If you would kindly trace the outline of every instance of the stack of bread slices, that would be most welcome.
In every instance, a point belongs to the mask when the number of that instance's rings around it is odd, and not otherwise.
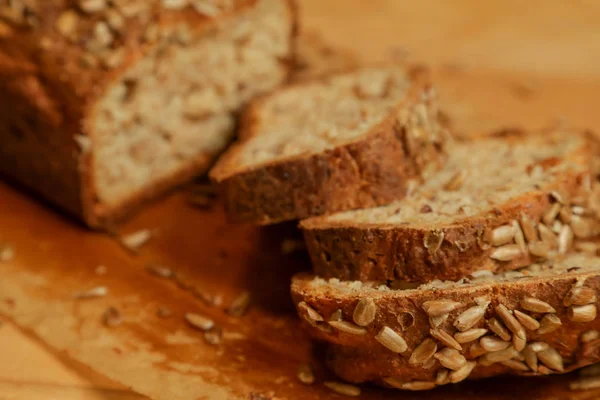
[[[211,178],[222,186],[229,217],[235,221],[267,224],[299,219],[315,272],[295,276],[290,290],[305,328],[317,339],[329,343],[328,366],[341,378],[352,383],[371,382],[396,389],[424,390],[473,378],[507,374],[534,376],[566,372],[600,360],[600,319],[597,314],[600,285],[600,265],[595,238],[600,232],[600,200],[597,180],[600,145],[590,133],[563,129],[534,132],[505,131],[464,141],[454,140],[438,120],[437,100],[427,69],[394,65],[364,67],[280,89],[253,102],[244,115],[238,141],[223,155],[211,172]]]

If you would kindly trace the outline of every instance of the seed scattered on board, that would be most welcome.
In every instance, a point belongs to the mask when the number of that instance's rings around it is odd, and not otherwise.
[[[152,236],[152,232],[148,229],[144,229],[125,235],[121,236],[120,240],[123,245],[128,249],[136,253],[138,249],[145,244],[150,240]]]
[[[227,310],[228,314],[233,317],[241,317],[246,314],[249,307],[251,301],[251,297],[250,292],[244,291],[235,298]]]
[[[106,296],[108,293],[108,289],[104,286],[96,286],[98,287],[94,287],[87,290],[76,292],[73,294],[73,298],[76,299],[88,299],[102,297]]]
[[[185,313],[185,319],[191,326],[195,328],[203,331],[207,331],[214,327],[214,321],[208,317],[195,313]]]
[[[0,243],[0,262],[8,262],[13,260],[15,255],[15,251],[13,247],[11,245],[4,243]]]

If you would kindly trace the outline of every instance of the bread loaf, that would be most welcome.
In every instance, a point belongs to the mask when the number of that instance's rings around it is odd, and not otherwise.
[[[366,67],[281,89],[252,103],[243,117],[239,140],[224,154],[210,173],[212,179],[223,187],[226,209],[233,221],[268,224],[345,210],[385,204],[404,195],[410,179],[419,179],[422,170],[429,165],[438,166],[443,158],[443,145],[446,139],[444,131],[438,126],[436,103],[427,72],[421,68],[393,66]]]
[[[522,375],[540,375],[565,372],[598,361],[600,357],[600,319],[596,317],[600,288],[600,259],[594,254],[579,253],[567,256],[559,261],[533,265],[519,270],[493,274],[489,271],[479,271],[459,281],[434,281],[417,286],[398,281],[386,282],[369,282],[328,280],[304,274],[295,277],[292,284],[293,299],[307,328],[315,338],[332,343],[328,366],[343,379],[356,383],[372,381],[391,387],[410,390],[430,389],[436,386],[458,381],[507,373]],[[590,241],[587,246],[593,249],[597,244]]]
[[[286,0],[155,0],[41,1],[16,0],[1,4],[0,44],[0,174],[30,189],[93,227],[104,225],[130,212],[142,202],[206,170],[232,138],[236,111],[255,95],[269,91],[287,79],[290,70],[295,19],[292,4]]]
[[[477,270],[503,271],[518,268],[563,253],[572,248],[573,240],[587,239],[599,233],[600,198],[595,178],[599,152],[598,141],[591,134],[571,131],[554,131],[535,134],[507,132],[499,136],[458,143],[448,149],[449,157],[441,171],[430,174],[427,180],[410,195],[386,206],[352,211],[304,220],[301,224],[316,275],[347,280],[400,280],[425,282],[436,279],[459,279]]]

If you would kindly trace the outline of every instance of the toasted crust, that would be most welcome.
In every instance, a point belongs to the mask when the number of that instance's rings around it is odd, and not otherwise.
[[[555,180],[536,190],[525,192],[493,208],[492,212],[466,217],[450,223],[440,223],[437,227],[407,223],[390,224],[337,222],[325,217],[310,218],[300,223],[316,274],[326,278],[334,277],[344,280],[392,280],[396,279],[420,282],[425,282],[436,279],[459,279],[477,270],[505,271],[525,266],[541,259],[527,251],[509,260],[494,259],[491,254],[499,248],[491,245],[485,237],[495,228],[517,222],[524,213],[537,225],[555,201],[550,192],[563,193],[569,199],[577,199],[595,203],[597,189],[590,177],[596,173],[596,160],[600,148],[596,139],[587,133],[582,133],[582,144],[571,153],[565,155],[566,161],[579,167],[557,174]],[[428,241],[432,236],[441,234],[443,238],[438,249],[428,249]],[[599,228],[594,221],[594,233]],[[595,205],[586,204],[595,209]]]
[[[589,333],[600,329],[600,321],[595,314],[581,322],[573,321],[574,302],[595,310],[600,292],[600,259],[593,256],[576,255],[556,264],[557,272],[539,272],[529,269],[529,275],[510,271],[504,280],[474,281],[479,283],[429,284],[415,290],[392,290],[376,285],[368,289],[357,282],[333,283],[322,280],[315,284],[311,275],[297,275],[292,282],[292,295],[305,326],[315,338],[333,344],[328,365],[343,379],[353,382],[375,381],[381,383],[388,378],[395,378],[394,382],[435,381],[436,374],[445,368],[437,360],[427,369],[421,363],[413,364],[409,362],[416,348],[427,339],[436,343],[437,352],[450,344],[432,336],[430,332],[437,324],[429,318],[434,313],[427,302],[445,300],[456,302],[447,314],[443,313],[437,328],[452,337],[459,332],[457,320],[466,310],[482,305],[480,316],[471,320],[472,325],[463,326],[459,329],[488,329],[481,337],[494,338],[502,342],[501,338],[490,331],[487,323],[492,317],[497,319],[509,335],[507,345],[514,349],[514,334],[497,310],[500,305],[505,306],[514,318],[517,309],[545,325],[544,316],[552,315],[560,320],[562,325],[543,333],[520,324],[528,345],[542,341],[560,354],[564,369],[539,359],[539,365],[546,367],[537,370],[527,367],[521,372],[499,363],[486,364],[486,355],[471,353],[473,344],[478,343],[481,338],[461,343],[459,352],[469,361],[476,361],[477,365],[468,377],[477,378],[507,373],[521,375],[535,375],[566,372],[600,360],[598,332]],[[340,318],[355,327],[353,320],[357,306],[360,300],[373,301],[375,313],[373,321],[361,328],[362,334],[344,332],[327,323],[336,311]],[[406,350],[398,354],[385,348],[375,337],[385,327],[390,328],[404,340]],[[572,291],[576,288],[584,288],[590,292],[573,302]],[[524,303],[530,297],[542,302],[545,312]],[[521,361],[526,350],[518,350],[510,360]],[[306,305],[312,310],[309,315]]]
[[[405,195],[410,180],[419,179],[425,165],[441,165],[444,159],[443,146],[445,138],[423,144],[421,150],[409,155],[406,142],[410,133],[399,120],[398,113],[404,110],[412,110],[416,104],[424,104],[432,114],[436,109],[436,100],[430,96],[424,96],[430,89],[428,73],[419,66],[408,72],[413,76],[415,85],[404,100],[384,120],[356,139],[328,150],[308,155],[303,154],[261,164],[238,171],[231,171],[230,165],[244,148],[244,140],[255,136],[259,122],[257,114],[266,97],[253,102],[244,115],[240,132],[241,142],[234,144],[220,160],[210,173],[211,178],[219,184],[224,194],[225,205],[230,219],[237,222],[249,222],[262,225],[326,214],[344,210],[375,206],[388,203]],[[297,83],[302,86],[316,81]],[[281,90],[293,90],[294,86]]]
[[[67,10],[73,10],[73,4],[61,1],[37,1],[31,28],[26,22],[16,23],[12,15],[6,22],[1,19],[9,14],[0,13],[0,84],[4,94],[0,114],[0,135],[3,145],[0,151],[0,175],[37,194],[93,228],[106,227],[136,210],[145,201],[156,197],[199,174],[205,173],[222,150],[209,151],[189,160],[177,170],[130,194],[116,205],[107,205],[100,202],[95,190],[91,155],[82,150],[75,139],[79,135],[93,137],[93,109],[108,88],[141,59],[151,47],[153,42],[148,33],[153,26],[170,27],[184,23],[199,34],[217,29],[223,21],[235,17],[253,9],[260,0],[240,0],[214,18],[187,9],[163,10],[158,1],[144,2],[136,7],[142,10],[134,15],[122,13],[127,29],[115,35],[114,50],[125,53],[122,62],[111,68],[98,61],[98,65],[86,65],[84,60],[96,26],[104,17],[102,13],[87,13],[78,11],[77,32],[81,36],[70,40],[58,31],[58,22]],[[293,44],[296,34],[296,7],[293,0],[280,0],[289,10],[291,33],[289,40]],[[289,59],[278,60],[286,76],[291,72],[293,61],[291,54]]]

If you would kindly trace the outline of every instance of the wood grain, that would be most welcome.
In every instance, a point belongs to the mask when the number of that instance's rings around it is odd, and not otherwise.
[[[294,271],[310,268],[303,254],[280,255],[281,239],[297,237],[293,225],[262,229],[227,225],[218,205],[208,213],[188,206],[185,191],[152,205],[122,228],[123,233],[151,227],[157,235],[136,256],[125,251],[113,238],[89,232],[14,189],[0,183],[0,241],[13,243],[18,254],[14,261],[0,265],[0,313],[10,316],[24,331],[6,323],[0,330],[0,353],[4,362],[0,362],[0,399],[142,399],[124,388],[129,386],[156,399],[245,398],[252,392],[273,394],[282,399],[336,398],[320,385],[305,387],[294,379],[298,363],[322,359],[322,347],[313,345],[298,328],[288,296],[288,279]],[[481,2],[473,0],[408,2],[392,0],[328,0],[302,0],[301,5],[304,29],[323,32],[335,45],[350,47],[369,61],[401,56],[434,64],[443,103],[457,131],[468,135],[506,126],[539,127],[558,122],[594,128],[600,126],[595,104],[600,87],[600,4],[592,1],[556,2],[529,1],[526,6],[516,0]],[[421,396],[425,399],[447,399],[459,396],[469,399],[509,399],[521,395],[532,399],[597,398],[598,392],[571,393],[566,390],[569,376],[528,380],[507,378],[446,388]],[[242,290],[251,290],[255,300],[249,315],[241,319],[227,317],[222,307],[208,307],[183,284],[202,292],[223,294],[225,306]],[[210,315],[226,332],[223,345],[217,349],[205,343],[201,334],[185,324],[183,314],[190,310]],[[149,276],[143,269],[148,262],[165,263],[177,271],[182,278],[180,285]],[[73,292],[97,285],[107,285],[109,297],[80,302],[72,300]],[[126,321],[122,326],[109,329],[102,324],[102,314],[109,306],[119,307]],[[366,388],[362,398],[411,398],[411,395]],[[169,306],[175,315],[167,320],[155,317],[158,306]],[[99,264],[107,265],[108,273],[100,277],[93,270]],[[46,342],[44,346],[28,336],[32,333]],[[109,380],[90,370],[85,364],[114,380]]]

